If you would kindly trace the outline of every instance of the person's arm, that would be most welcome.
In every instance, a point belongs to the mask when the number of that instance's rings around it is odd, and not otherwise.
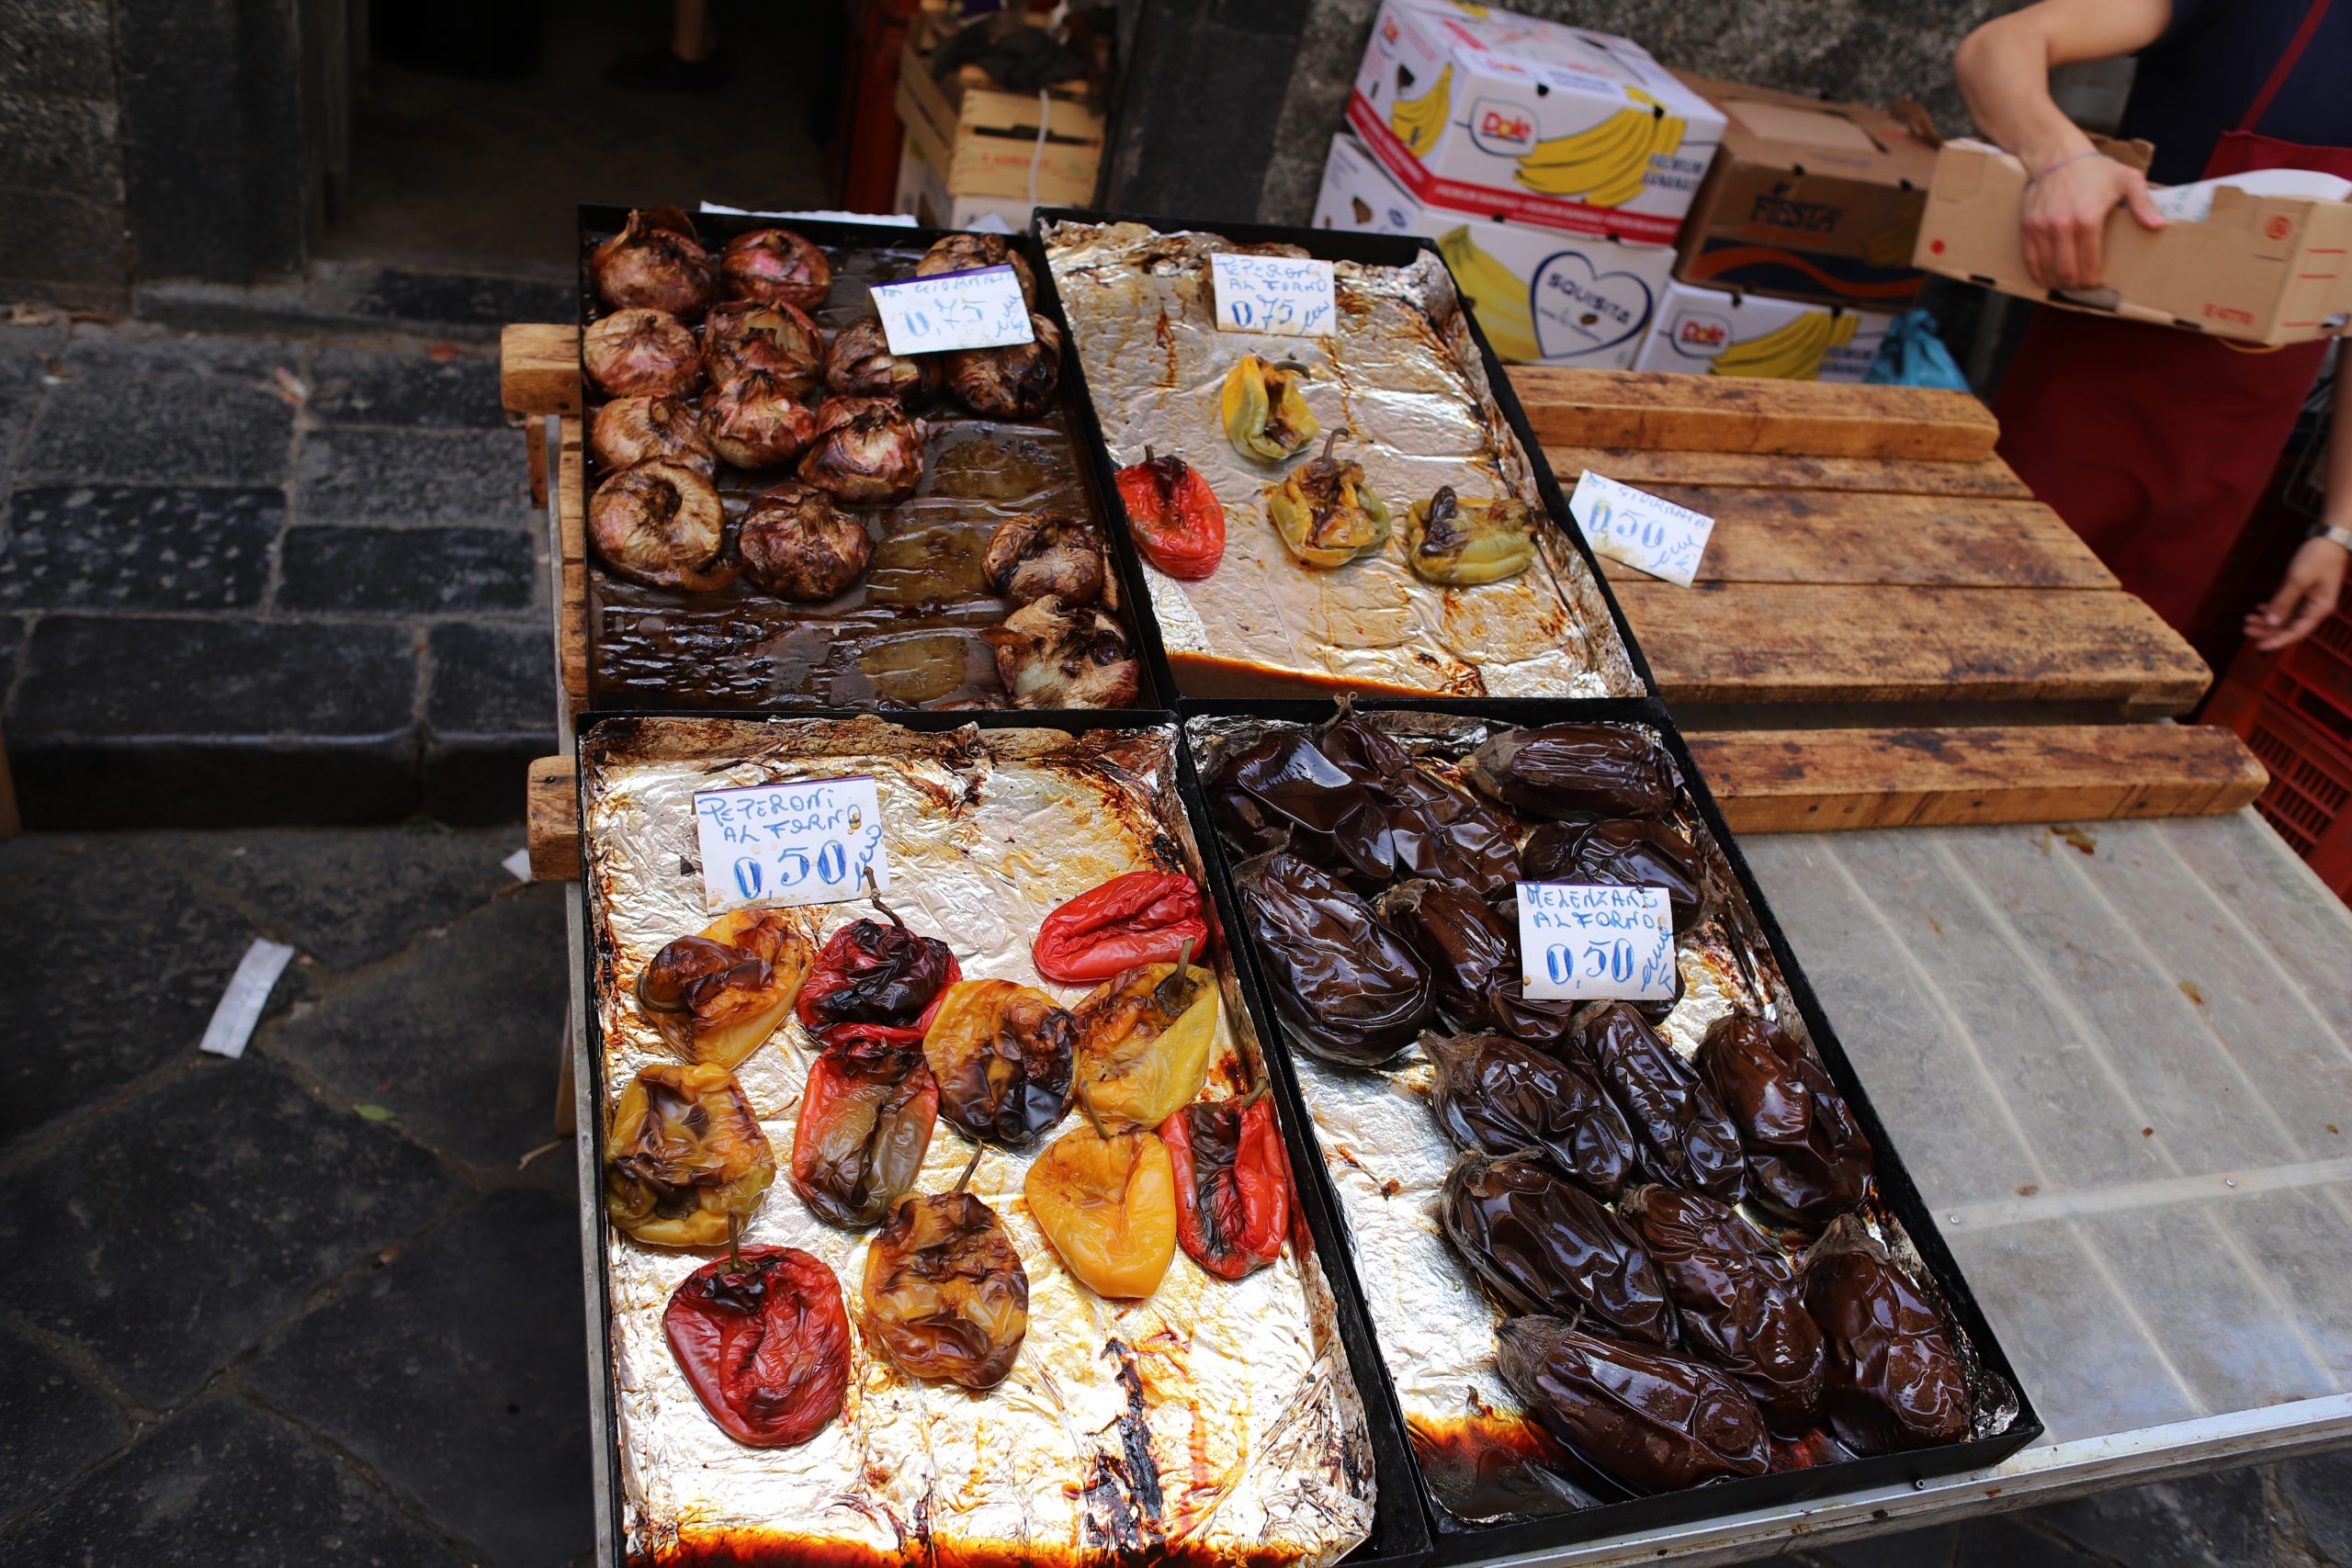
[[[2274,652],[2303,638],[2337,606],[2352,551],[2324,536],[2307,539],[2293,557],[2276,592],[2263,606],[2246,617],[2245,632],[2259,650]],[[2326,458],[2324,522],[2338,527],[2352,528],[2352,416],[2346,413],[2343,353],[2339,348],[2335,401],[2332,411]]]
[[[2160,38],[2172,19],[2172,0],[2044,0],[1982,25],[1963,40],[1954,57],[1954,71],[1978,130],[2022,161],[2031,178],[2021,209],[2025,257],[2034,278],[2045,288],[2091,288],[2099,282],[2103,230],[2107,215],[2123,204],[2150,230],[2164,226],[2141,173],[2093,152],[2089,138],[2057,107],[2048,88],[2049,73],[2056,65],[2134,53]]]

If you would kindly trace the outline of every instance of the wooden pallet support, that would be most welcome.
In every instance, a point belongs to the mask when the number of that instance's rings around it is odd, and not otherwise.
[[[2219,815],[2247,806],[2267,787],[2267,773],[2236,735],[2216,727],[2156,724],[1690,732],[1685,737],[1733,831],[1746,833]]]
[[[1871,457],[1840,457],[1737,452],[1654,451],[1638,448],[1555,446],[1544,453],[1561,485],[1569,490],[1586,469],[1645,489],[1663,481],[1735,489],[1811,491],[2032,500],[2031,491],[1997,456],[1972,461],[1907,461]]]
[[[526,773],[526,844],[533,881],[564,881],[579,877],[580,829],[575,762],[571,757],[552,756],[534,760]]]
[[[579,414],[582,408],[578,328],[571,324],[517,323],[503,326],[501,340],[501,389],[503,404],[508,411],[527,414]]]
[[[1968,393],[1936,389],[1815,383],[1649,372],[1577,370],[1522,366],[1510,375],[1534,434],[1544,446],[1598,446],[1778,455],[1973,462],[1991,457],[1999,428],[1988,408]]]

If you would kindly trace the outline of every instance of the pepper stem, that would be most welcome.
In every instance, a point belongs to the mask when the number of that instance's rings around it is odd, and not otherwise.
[[[1245,1111],[1252,1105],[1268,1095],[1271,1086],[1271,1077],[1261,1066],[1261,1072],[1257,1081],[1248,1092],[1236,1102],[1235,1109],[1238,1111]]]
[[[952,1189],[951,1192],[959,1193],[964,1191],[985,1151],[985,1145],[976,1144],[972,1156],[970,1159]]]
[[[740,1250],[740,1239],[743,1218],[739,1214],[729,1211],[728,1220],[729,1265],[724,1272],[729,1275],[740,1275],[745,1271]]]
[[[862,876],[867,889],[867,899],[899,930],[906,930],[905,922],[882,899],[879,895],[877,883],[871,865],[861,866]]]

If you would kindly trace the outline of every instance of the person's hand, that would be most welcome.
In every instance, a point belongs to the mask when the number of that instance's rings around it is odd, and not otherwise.
[[[2165,226],[2143,174],[2103,155],[2078,158],[2055,167],[2028,186],[2022,203],[2022,238],[2027,265],[2036,281],[2048,289],[2097,288],[2101,276],[2103,231],[2107,217],[2119,205],[2127,206],[2141,225],[2153,231]]]
[[[2308,539],[2292,558],[2276,592],[2263,606],[2246,616],[2244,630],[2257,649],[2267,652],[2278,651],[2303,638],[2337,605],[2352,553],[2326,537]]]

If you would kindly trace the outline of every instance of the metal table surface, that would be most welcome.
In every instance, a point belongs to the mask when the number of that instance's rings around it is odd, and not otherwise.
[[[2160,1478],[2350,1444],[2352,1440],[2352,912],[2248,809],[2233,816],[2051,828],[1951,828],[1749,837],[1741,845],[1914,1177],[2049,1426],[2045,1439],[1988,1472],[1829,1498],[1508,1560],[1517,1564],[1733,1563],[1806,1542],[1892,1531]],[[580,1023],[582,887],[569,883],[573,1104],[581,1127],[596,1126]],[[591,1398],[599,1562],[616,1562],[611,1438]],[[582,1204],[583,1280],[596,1300],[594,1207]],[[606,1349],[592,1310],[585,1344],[592,1388],[601,1384]],[[599,1179],[593,1137],[575,1147],[582,1191]],[[573,750],[570,712],[558,698],[560,750]]]

